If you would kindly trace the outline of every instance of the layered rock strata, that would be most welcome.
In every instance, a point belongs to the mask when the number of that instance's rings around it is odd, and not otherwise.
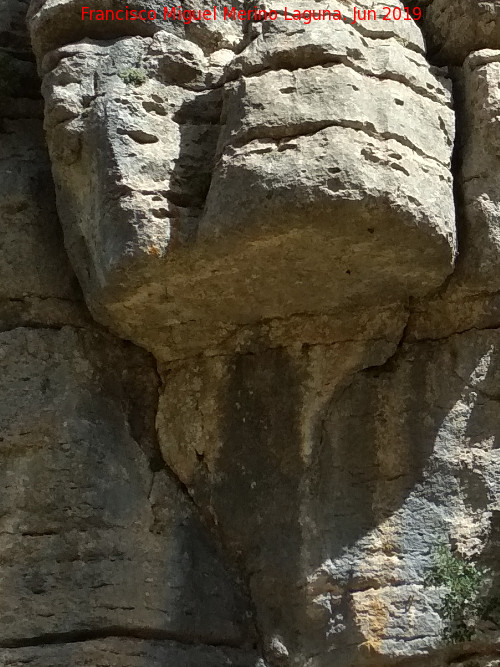
[[[184,667],[229,665],[255,667],[259,658],[253,650],[256,640],[251,608],[242,582],[203,523],[193,503],[161,460],[154,427],[159,383],[154,362],[147,353],[106,333],[88,314],[64,247],[43,131],[43,111],[33,59],[27,43],[25,24],[26,3],[19,2],[0,7],[0,147],[2,175],[0,181],[0,366],[1,538],[0,665],[134,665],[173,664]]]
[[[351,25],[350,20],[298,24],[285,20],[285,2],[261,5],[278,13],[276,21],[183,24],[175,20],[140,23],[81,21],[81,6],[70,0],[34,0],[27,19],[45,100],[44,125],[55,187],[57,215],[41,131],[41,108],[23,24],[28,3],[10,1],[0,11],[1,154],[5,168],[0,199],[1,348],[2,527],[0,664],[213,667],[498,667],[500,607],[499,550],[500,472],[498,441],[499,358],[497,187],[498,51],[496,17],[500,2],[422,2],[423,21],[383,21],[383,6],[368,1],[356,6],[377,10],[377,18]],[[329,8],[351,18],[354,2],[344,0]],[[103,0],[101,9],[122,8]]]
[[[59,331],[19,328],[1,335],[1,369],[4,391],[1,411],[4,511],[1,519],[3,604],[1,644],[21,644],[40,635],[53,636],[92,631],[114,635],[114,627],[133,636],[134,631],[183,638],[199,643],[238,645],[244,641],[247,608],[194,513],[175,482],[155,460],[155,433],[152,429],[156,398],[156,376],[143,352],[96,334],[65,327]]]
[[[86,40],[48,51],[54,44],[42,26],[52,4],[33,5],[30,26],[37,48],[46,104],[45,122],[67,248],[94,316],[121,335],[134,339],[162,356],[185,356],[223,341],[233,329],[265,319],[408,300],[438,286],[452,270],[455,248],[452,185],[450,165],[454,131],[449,85],[444,74],[426,64],[421,35],[416,25],[398,24],[394,32],[378,29],[361,31],[347,23],[313,24],[299,33],[280,15],[276,21],[256,26],[252,41],[236,54],[226,48],[210,50],[162,29],[150,37],[122,38],[111,42]]]

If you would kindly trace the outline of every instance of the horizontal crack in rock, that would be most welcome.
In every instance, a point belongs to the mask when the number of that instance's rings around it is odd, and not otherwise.
[[[108,626],[109,627],[54,633],[47,633],[25,638],[14,638],[0,640],[0,648],[18,648],[59,644],[78,643],[113,638],[126,638],[157,641],[169,641],[191,646],[205,646],[235,648],[240,648],[240,645],[223,641],[203,641],[191,636],[182,635],[164,630],[141,627]]]

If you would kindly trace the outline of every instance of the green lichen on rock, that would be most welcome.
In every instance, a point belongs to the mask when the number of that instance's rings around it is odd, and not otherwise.
[[[120,78],[127,84],[139,86],[145,83],[147,79],[147,75],[146,71],[141,69],[135,68],[130,68],[119,73]]]
[[[446,590],[439,613],[445,622],[444,639],[451,643],[455,643],[472,640],[477,623],[483,616],[486,608],[485,591],[488,571],[452,552],[448,544],[444,544],[437,547],[434,554],[434,563],[426,579],[426,585],[444,587]]]

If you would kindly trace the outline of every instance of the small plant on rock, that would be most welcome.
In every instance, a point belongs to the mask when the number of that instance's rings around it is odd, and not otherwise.
[[[147,79],[147,74],[145,70],[136,68],[130,68],[119,73],[120,78],[127,84],[137,86],[139,86],[145,83]]]
[[[477,622],[482,618],[485,608],[484,589],[487,578],[487,571],[453,553],[448,545],[444,544],[436,548],[434,556],[434,563],[431,570],[426,578],[426,585],[445,587],[446,591],[440,611],[441,616],[446,623],[444,637],[448,642],[453,643],[472,640]]]

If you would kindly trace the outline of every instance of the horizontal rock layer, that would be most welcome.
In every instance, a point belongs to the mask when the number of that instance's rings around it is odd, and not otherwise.
[[[139,23],[81,21],[81,6],[70,0],[33,0],[28,17],[34,57],[27,43],[24,0],[8,0],[0,9],[0,291],[0,434],[3,501],[0,516],[0,664],[214,667],[498,667],[500,590],[498,567],[500,492],[497,408],[499,331],[496,212],[498,47],[495,24],[498,2],[424,2],[424,21],[383,21],[383,5],[367,0],[355,6],[376,11],[378,18],[352,24],[353,1],[339,0],[342,21],[299,23],[285,20],[285,1],[261,6],[278,12],[276,21],[182,23],[174,20]],[[439,553],[451,571],[467,563],[466,594],[439,572]],[[155,358],[106,332],[102,326],[156,354]],[[33,57],[43,80],[44,112],[40,102]],[[110,0],[101,0],[98,9],[123,8]],[[42,115],[50,157],[44,149]],[[190,0],[185,10],[205,7]]]
[[[0,649],[0,663],[5,667],[19,667],[28,664],[38,667],[52,667],[56,664],[70,664],[74,667],[145,667],[162,667],[166,665],[174,665],[178,667],[260,667],[256,657],[242,651],[207,646],[203,647],[189,646],[167,641],[162,642],[112,637],[82,642],[62,643],[56,646],[35,646],[13,649]]]

